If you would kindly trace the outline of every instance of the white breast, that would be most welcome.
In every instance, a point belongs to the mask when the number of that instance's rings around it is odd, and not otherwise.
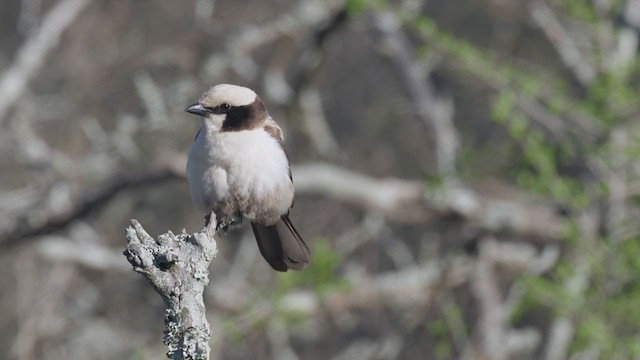
[[[211,211],[216,202],[224,198],[231,192],[236,196],[254,199],[263,199],[284,188],[291,189],[290,195],[283,199],[279,207],[284,207],[283,214],[287,210],[293,199],[293,189],[289,175],[289,165],[285,153],[276,140],[260,127],[259,129],[233,132],[207,132],[203,129],[190,149],[187,167],[187,173],[193,201],[200,210],[204,212]]]

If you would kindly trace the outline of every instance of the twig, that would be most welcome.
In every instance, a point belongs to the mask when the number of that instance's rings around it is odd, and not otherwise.
[[[203,299],[203,293],[208,282],[209,264],[218,251],[215,240],[202,232],[191,235],[183,234],[175,235],[170,231],[153,239],[136,220],[131,220],[131,225],[126,231],[127,247],[124,253],[134,270],[142,274],[162,298],[166,305],[165,316],[165,329],[163,341],[169,350],[167,356],[172,359],[209,360],[209,341],[211,334],[209,325],[206,318],[206,311]],[[211,223],[216,223],[215,215],[211,217]]]
[[[38,31],[31,37],[27,41],[20,49],[13,64],[6,70],[0,81],[0,124],[5,118],[10,108],[18,99],[26,88],[28,82],[40,69],[44,63],[49,52],[57,46],[61,35],[66,28],[71,25],[81,10],[89,4],[89,0],[61,0],[56,5],[47,15]]]

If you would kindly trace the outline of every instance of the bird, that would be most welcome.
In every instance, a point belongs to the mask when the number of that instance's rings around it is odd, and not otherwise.
[[[227,229],[240,225],[246,220],[250,221],[260,252],[269,265],[276,271],[302,270],[309,264],[310,258],[309,248],[290,220],[289,213],[294,203],[294,186],[287,152],[284,143],[283,131],[269,114],[263,101],[254,91],[246,87],[228,84],[220,84],[208,88],[196,103],[188,106],[185,111],[200,116],[200,127],[189,151],[186,171],[192,199],[198,210],[205,214],[205,228],[210,224],[211,214],[215,215],[217,233],[226,234]]]

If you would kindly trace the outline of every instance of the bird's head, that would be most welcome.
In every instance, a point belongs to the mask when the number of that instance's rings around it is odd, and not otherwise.
[[[248,130],[262,126],[268,115],[266,108],[264,104],[254,91],[248,88],[234,85],[225,84],[221,84],[209,88],[201,97],[199,101],[187,107],[185,111],[194,114],[202,116],[215,129],[221,131],[235,131]]]

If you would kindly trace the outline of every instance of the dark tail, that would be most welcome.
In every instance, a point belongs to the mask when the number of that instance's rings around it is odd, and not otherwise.
[[[310,252],[306,244],[294,227],[287,215],[283,215],[280,220],[274,225],[270,226],[266,226],[253,222],[251,223],[255,237],[262,255],[272,268],[278,271],[297,270],[302,270],[309,264]]]

